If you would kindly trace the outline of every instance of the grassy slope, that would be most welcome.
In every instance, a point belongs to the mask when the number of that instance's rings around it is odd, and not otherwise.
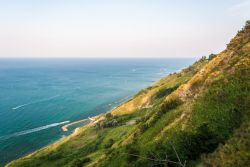
[[[187,162],[186,166],[234,166],[237,162],[237,166],[245,166],[250,157],[249,146],[249,130],[250,126],[249,122],[250,80],[250,44],[249,40],[250,36],[250,25],[248,24],[230,43],[226,49],[211,60],[202,59],[188,68],[183,70],[179,73],[172,74],[162,79],[146,89],[141,91],[130,100],[117,108],[105,116],[101,116],[104,120],[95,125],[81,128],[78,133],[71,136],[66,139],[18,160],[12,162],[7,166],[102,166],[144,166],[149,166],[153,165],[164,166],[180,166],[178,157],[182,163]],[[178,154],[176,157],[175,149]]]
[[[72,166],[78,159],[83,160],[86,155],[92,159],[91,164],[103,157],[103,154],[109,150],[104,148],[105,143],[110,139],[116,140],[112,147],[118,147],[122,143],[137,129],[138,123],[144,116],[151,113],[160,104],[161,104],[166,94],[170,94],[174,90],[180,85],[186,82],[209,61],[205,60],[200,60],[190,67],[181,71],[180,73],[175,73],[163,78],[148,88],[139,92],[135,97],[130,100],[111,112],[116,118],[109,118],[118,120],[121,125],[114,127],[110,128],[106,128],[100,129],[96,127],[88,127],[80,128],[80,132],[78,134],[71,136],[64,140],[56,143],[50,146],[40,150],[28,156],[12,162],[8,166],[61,166],[62,164],[66,166]],[[134,109],[133,112],[129,112],[129,115],[127,110],[123,110],[128,103],[132,103],[136,106],[138,102],[141,106]],[[147,102],[147,105],[142,105],[141,102],[144,97],[148,97],[147,99],[153,102]],[[132,125],[127,125],[126,123],[132,120],[137,120],[137,123]]]

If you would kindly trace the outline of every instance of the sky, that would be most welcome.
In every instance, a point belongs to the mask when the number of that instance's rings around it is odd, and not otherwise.
[[[0,58],[55,58],[59,57],[66,58],[76,58],[80,57],[87,58],[166,58],[173,57],[177,58],[188,57],[199,57],[222,51],[230,40],[244,25],[246,20],[250,19],[250,0],[211,0],[207,1],[195,0],[106,0],[0,0]]]

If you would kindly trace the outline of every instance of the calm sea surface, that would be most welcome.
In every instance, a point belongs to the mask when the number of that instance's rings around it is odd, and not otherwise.
[[[139,90],[148,86],[160,78],[172,72],[177,71],[193,63],[195,59],[0,59],[0,167],[8,162],[49,144],[70,134],[73,130],[73,127],[67,132],[62,132],[61,127],[67,123],[85,118],[110,110],[131,97]]]

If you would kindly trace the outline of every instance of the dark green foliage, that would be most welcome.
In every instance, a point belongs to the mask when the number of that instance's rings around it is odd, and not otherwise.
[[[45,159],[51,161],[57,160],[61,158],[62,158],[62,157],[61,153],[57,152],[50,152],[49,154],[45,155],[42,157],[41,158],[41,159]]]
[[[136,148],[136,147],[129,145],[126,147],[126,153],[125,153],[127,156],[127,162],[129,162],[129,163],[133,161],[136,161],[138,159],[139,153],[139,152]]]
[[[148,125],[144,123],[143,123],[139,125],[138,128],[140,132],[141,133],[145,132],[148,128]]]
[[[213,152],[221,141],[215,133],[211,130],[210,129],[208,125],[204,123],[194,132],[182,131],[175,132],[173,135],[169,136],[170,140],[163,139],[163,140],[154,143],[150,146],[146,152],[145,156],[154,159],[158,159],[163,160],[167,158],[169,160],[175,162],[179,162],[178,158],[175,152],[176,149],[176,151],[182,163],[183,161],[183,164],[185,160],[190,164],[200,158],[200,155],[203,154]],[[178,167],[178,165],[174,163],[168,163],[168,166],[174,166]],[[152,163],[150,160],[148,163]]]
[[[109,139],[108,141],[104,146],[105,149],[109,148],[113,145],[115,141],[113,139]]]
[[[161,98],[168,95],[179,87],[179,85],[176,85],[176,86],[164,89],[158,91],[153,97],[153,99],[156,99]]]
[[[186,133],[182,134],[182,139],[180,143],[180,144],[182,148],[181,154],[184,154],[184,157],[187,157],[188,160],[195,160],[203,153],[208,153],[214,151],[214,150],[218,145],[221,141],[218,137],[214,132],[210,130],[207,124],[204,124],[199,127],[198,128],[196,133]]]
[[[110,112],[108,113],[104,116],[108,119],[112,118],[113,116]]]
[[[165,101],[162,105],[162,102],[154,106],[153,111],[155,111],[148,115],[143,118],[143,122],[140,123],[138,127],[139,131],[141,134],[143,133],[149,128],[153,127],[156,122],[168,111],[172,110],[176,108],[183,103],[182,102],[180,99],[176,98],[175,98],[168,101]]]
[[[206,61],[206,56],[202,56],[199,61]]]
[[[104,129],[105,128],[114,127],[119,125],[118,121],[115,119],[111,119],[113,120],[108,120],[104,121],[102,125]]]
[[[217,56],[216,54],[211,54],[208,56],[208,60],[211,60]]]
[[[162,106],[161,111],[165,113],[166,111],[171,110],[182,104],[182,101],[178,98],[177,97],[172,99],[171,99],[165,102]]]
[[[250,149],[249,151],[250,145],[250,123],[244,123],[240,128],[236,130],[231,138],[224,144],[219,146],[219,147],[215,152],[204,157],[203,158],[204,163],[202,164],[207,167],[213,165],[215,166],[219,166],[236,167],[234,166],[240,167],[244,167],[249,166],[250,154]]]
[[[112,119],[111,118],[98,122],[95,126],[97,130],[99,130],[105,128],[109,128],[119,126],[119,123],[116,119]]]
[[[73,162],[71,166],[72,167],[83,167],[84,165],[85,164],[91,161],[91,159],[89,158],[86,158],[82,159],[78,159],[74,161]]]
[[[246,23],[246,27],[250,26],[250,20],[247,20]]]

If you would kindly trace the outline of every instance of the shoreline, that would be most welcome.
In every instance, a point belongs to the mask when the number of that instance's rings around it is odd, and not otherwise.
[[[122,105],[128,101],[129,101],[134,98],[134,97],[138,92],[139,90],[144,89],[147,87],[142,87],[142,88],[130,95],[124,97],[112,103],[107,104],[110,109],[109,111],[105,111],[93,116],[94,117],[90,117],[78,120],[71,122],[67,123],[69,124],[59,126],[58,129],[64,134],[62,138],[57,139],[50,143],[41,147],[41,148],[36,149],[25,155],[23,155],[20,157],[12,160],[7,163],[8,164],[12,161],[14,161],[18,159],[23,158],[30,154],[35,153],[40,150],[43,150],[44,148],[52,146],[52,147],[58,143],[63,142],[69,138],[71,138],[80,133],[86,128],[93,126],[104,118],[104,114],[108,112],[112,112],[114,110],[118,108]],[[150,85],[155,83],[158,79],[154,80],[156,81],[150,81],[152,82]],[[91,118],[95,118],[93,120],[89,119]],[[70,133],[69,134],[65,132],[69,132],[70,130]]]
[[[83,129],[87,127],[95,125],[98,122],[104,119],[103,114],[103,113],[100,113],[100,114],[90,117],[70,123],[70,125],[68,124],[66,124],[70,126],[72,125],[83,121],[84,120],[91,120],[90,122],[82,126],[75,128],[72,133],[51,143],[42,147],[41,148],[31,152],[17,159],[13,160],[10,161],[5,164],[5,167],[8,167],[10,163],[19,159],[22,159],[26,157],[29,157],[35,154],[50,148],[55,148],[59,145],[66,142],[76,136],[81,132],[81,129]],[[63,128],[62,126],[61,129]],[[107,112],[103,112],[105,113]]]
[[[69,127],[75,124],[87,121],[90,121],[87,124],[80,126],[74,129],[72,133],[71,134],[66,137],[68,137],[72,135],[77,134],[77,133],[81,128],[95,125],[96,123],[103,119],[102,115],[104,114],[102,112],[101,114],[90,117],[80,120],[72,122],[61,127],[61,128],[64,132],[68,131],[68,127]]]
[[[74,134],[76,130],[82,127],[95,124],[101,120],[96,118],[101,118],[101,115],[107,113],[107,112],[111,112],[118,107],[123,104],[127,101],[133,97],[132,95],[132,97],[128,96],[125,96],[125,97],[121,99],[114,103],[115,104],[119,104],[113,108],[111,108],[111,110],[104,112],[94,116],[83,119],[76,121],[72,122],[61,127],[61,128],[63,132],[67,132],[69,127],[76,124],[90,120],[88,121],[91,121],[86,124],[82,126],[80,126],[74,129],[73,133],[71,134]]]
[[[22,156],[16,159],[10,161],[5,164],[5,167],[9,167],[9,165],[10,163],[19,159],[25,159],[26,157],[28,158],[35,154],[43,151],[49,149],[54,149],[59,146],[59,145],[64,143],[79,135],[79,133],[80,133],[85,130],[85,128],[93,126],[99,122],[105,119],[105,114],[113,111],[125,103],[133,99],[136,94],[136,93],[130,96],[126,96],[123,98],[113,103],[118,105],[116,105],[116,106],[107,111],[105,111],[91,117],[72,122],[61,127],[61,128],[63,132],[67,132],[69,127],[75,124],[80,123],[85,121],[90,120],[89,122],[84,125],[77,127],[69,134],[64,137],[61,138],[56,140],[55,141],[44,146]]]
[[[10,167],[8,166],[11,162],[31,156],[47,149],[53,149],[77,136],[87,128],[90,127],[94,126],[99,122],[105,119],[105,114],[110,112],[110,113],[121,106],[122,105],[134,98],[134,97],[138,92],[131,95],[127,96],[126,96],[115,102],[113,104],[117,105],[111,108],[110,109],[110,110],[102,112],[98,114],[87,118],[72,122],[61,127],[61,129],[63,132],[67,132],[69,127],[75,124],[90,120],[89,122],[81,126],[74,128],[74,129],[71,133],[44,146],[22,156],[16,159],[10,161],[5,164],[5,167]],[[112,103],[111,103],[107,105],[109,105],[110,108],[112,105]],[[151,83],[154,84],[157,80],[153,82]]]
[[[66,142],[79,134],[83,129],[88,127],[93,126],[100,121],[104,119],[104,117],[103,115],[108,112],[112,112],[113,110],[112,108],[111,110],[101,113],[97,115],[80,120],[72,122],[61,127],[61,128],[63,131],[64,132],[68,131],[68,127],[75,124],[80,123],[89,120],[91,121],[82,126],[80,126],[74,129],[73,132],[68,135],[53,142],[40,148],[33,151],[21,157],[10,161],[5,164],[5,167],[8,167],[10,163],[19,159],[22,159],[26,157],[29,157],[35,154],[50,148],[54,148],[61,144]]]
[[[72,122],[61,127],[62,131],[64,131],[64,132],[68,131],[68,129],[69,127],[78,123],[84,122],[89,120],[92,121],[88,118],[86,118],[84,119]]]

